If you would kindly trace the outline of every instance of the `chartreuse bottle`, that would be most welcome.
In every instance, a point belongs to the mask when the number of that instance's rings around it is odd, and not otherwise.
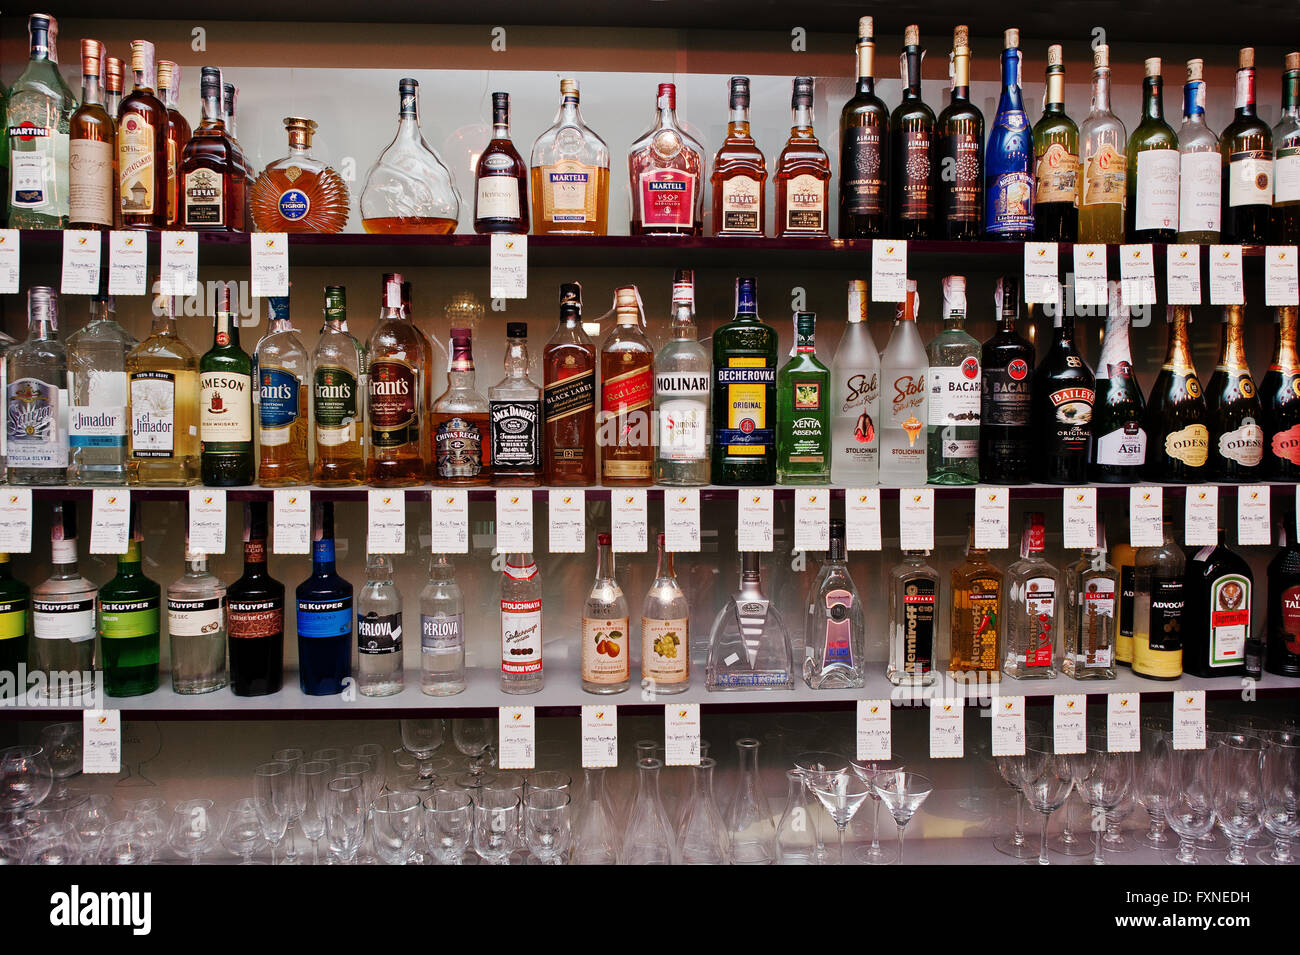
[[[117,574],[100,588],[97,603],[97,628],[103,664],[105,694],[115,697],[139,696],[151,692],[158,688],[160,645],[160,586],[142,572],[141,539],[136,515],[133,508],[131,537],[126,551],[119,556]]]

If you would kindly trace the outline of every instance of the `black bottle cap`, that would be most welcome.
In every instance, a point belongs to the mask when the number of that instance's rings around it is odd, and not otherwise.
[[[413,94],[418,89],[419,85],[417,80],[409,77],[399,79],[399,92],[404,95],[409,94]]]
[[[60,501],[53,505],[52,514],[51,540],[77,540],[77,517],[75,501]]]
[[[201,70],[200,86],[201,90],[201,97],[205,99],[221,97],[223,85],[221,69],[217,67],[203,66]]]
[[[732,76],[730,80],[730,109],[749,108],[750,104],[750,79],[745,76]]]
[[[1001,294],[1000,315],[1014,317],[1019,314],[1019,308],[1021,292],[1021,278],[1017,275],[1005,275],[999,281],[999,287]]]
[[[560,287],[560,294],[559,301],[561,306],[568,305],[581,309],[582,292],[580,283],[563,283]]]
[[[524,322],[512,322],[507,322],[506,331],[507,338],[527,338],[527,324]]]
[[[493,121],[494,125],[503,125],[508,123],[509,111],[509,94],[504,92],[495,92],[492,94],[493,114]]]
[[[794,77],[793,86],[792,107],[797,108],[801,106],[813,106],[814,78],[806,76]]]

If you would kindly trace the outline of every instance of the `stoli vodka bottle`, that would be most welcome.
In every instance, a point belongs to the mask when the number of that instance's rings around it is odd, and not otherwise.
[[[502,575],[500,596],[502,655],[501,691],[510,694],[528,694],[540,691],[544,685],[542,650],[542,589],[540,575],[531,553],[506,554],[506,564]]]
[[[927,444],[923,437],[928,417],[928,392],[926,386],[928,360],[915,323],[919,300],[914,279],[907,281],[906,302],[899,304],[894,328],[881,360],[882,392],[882,408],[880,484],[897,487],[922,486],[927,482]]]
[[[804,682],[812,689],[843,689],[864,686],[865,641],[866,621],[862,602],[848,570],[845,543],[845,521],[833,518],[830,522],[829,548],[823,567],[810,587],[805,624],[805,657],[803,667]]]
[[[367,558],[367,580],[357,595],[356,604],[357,658],[355,668],[358,690],[366,696],[391,696],[403,689],[403,654],[402,599],[393,579],[392,561],[388,556],[371,554]]]
[[[740,588],[728,600],[713,622],[706,661],[706,689],[714,691],[765,689],[794,689],[791,641],[779,612],[762,591],[758,552],[747,551],[741,555],[742,565]]]
[[[832,420],[831,471],[833,484],[843,486],[875,486],[879,480],[879,437],[880,357],[867,324],[868,284],[863,280],[850,280],[848,287],[847,324],[834,354],[831,372],[831,410]]]

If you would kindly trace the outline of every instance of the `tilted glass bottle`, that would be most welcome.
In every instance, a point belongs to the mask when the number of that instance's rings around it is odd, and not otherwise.
[[[1217,244],[1220,236],[1221,210],[1221,161],[1218,136],[1208,127],[1205,117],[1206,85],[1203,79],[1203,61],[1198,58],[1188,60],[1183,96],[1183,120],[1178,134],[1179,170],[1178,243]]]
[[[1188,340],[1188,327],[1193,319],[1188,306],[1170,306],[1168,310],[1169,336],[1165,358],[1147,402],[1145,430],[1148,438],[1145,473],[1149,481],[1197,482],[1208,472],[1209,438],[1205,397],[1197,377]]]
[[[680,269],[675,272],[672,297],[673,316],[671,328],[672,337],[654,357],[655,382],[654,389],[655,414],[658,421],[658,438],[655,465],[655,482],[661,485],[684,486],[704,485],[709,482],[710,394],[712,365],[708,351],[699,343],[694,311],[694,274],[692,270]]]
[[[675,575],[673,553],[665,549],[665,536],[661,532],[657,539],[657,566],[655,578],[644,600],[641,621],[641,674],[642,688],[652,690],[658,694],[678,694],[690,687],[690,649],[689,606]]]
[[[918,25],[910,25],[905,28],[904,46],[901,58],[903,91],[901,103],[891,113],[889,135],[890,159],[889,165],[892,233],[894,237],[910,240],[930,238],[934,226],[935,206],[932,184],[933,144],[935,125],[935,114],[922,99],[921,66],[925,51],[920,46]]]
[[[288,486],[308,483],[310,476],[307,443],[309,424],[308,384],[312,377],[309,354],[296,333],[290,317],[289,296],[269,298],[270,316],[267,333],[257,345],[255,357],[256,379],[254,383],[258,399],[258,484],[262,486]]]
[[[1033,129],[1036,186],[1034,209],[1035,221],[1034,238],[1039,241],[1074,242],[1078,234],[1078,184],[1080,173],[1078,125],[1065,113],[1065,77],[1062,46],[1053,43],[1048,50],[1043,115]]]
[[[153,43],[143,40],[131,40],[130,66],[134,82],[133,89],[123,99],[119,108],[117,130],[118,207],[120,216],[120,228],[141,230],[164,229],[168,223],[168,160],[167,143],[168,117],[167,108],[155,93],[155,48]]]
[[[104,674],[104,688],[107,695],[117,697],[139,696],[157,690],[159,677],[161,589],[157,583],[145,575],[142,568],[142,535],[140,531],[138,510],[133,504],[127,550],[118,557],[116,575],[100,588],[96,604],[97,628]]]
[[[1179,197],[1178,183],[1180,163],[1177,136],[1163,118],[1163,86],[1160,57],[1145,60],[1143,88],[1143,118],[1129,138],[1127,152],[1126,214],[1125,218],[1127,241],[1131,243],[1172,242],[1178,231]]]
[[[830,522],[828,551],[822,567],[809,588],[805,624],[803,675],[806,685],[812,689],[843,689],[863,686],[865,681],[866,643],[866,619],[863,604],[849,572],[845,547],[845,521],[834,517]]]
[[[190,550],[187,539],[185,574],[167,587],[167,610],[172,686],[177,694],[200,694],[224,688],[228,682],[226,585],[207,569],[207,555]]]
[[[71,117],[77,106],[76,98],[60,73],[57,54],[57,21],[51,15],[36,13],[28,17],[30,59],[20,75],[7,92],[4,105],[9,177],[7,196],[7,223],[10,228],[31,229],[59,229],[67,227],[69,220],[69,161]]]
[[[1080,127],[1082,173],[1080,177],[1078,241],[1086,243],[1121,243],[1124,238],[1124,215],[1126,191],[1126,151],[1127,139],[1125,126],[1110,110],[1110,81],[1109,46],[1103,43],[1096,46],[1093,52],[1093,87],[1091,108]]]
[[[420,633],[421,691],[429,696],[448,696],[463,692],[466,687],[465,658],[464,597],[448,555],[435,553],[430,560],[428,580],[420,594],[421,629]]]
[[[351,677],[351,663],[355,618],[353,585],[337,574],[334,529],[334,506],[331,501],[313,502],[312,573],[296,588],[296,625],[301,691],[309,696],[340,694]]]
[[[739,590],[729,597],[712,624],[706,662],[705,686],[711,691],[768,689],[793,689],[794,675],[790,637],[779,612],[762,590],[759,553],[751,551],[741,553],[741,578]]]
[[[240,346],[238,314],[233,311],[231,283],[223,283],[215,319],[213,346],[199,360],[199,397],[201,456],[200,460],[202,481],[207,486],[242,486],[252,484],[255,472],[252,421],[252,359]]]
[[[1246,641],[1253,636],[1253,574],[1248,563],[1224,544],[1225,531],[1219,528],[1217,545],[1201,547],[1188,561],[1186,569],[1186,604],[1184,620],[1182,665],[1184,671],[1200,677],[1241,677],[1245,675]]]
[[[325,291],[325,322],[312,356],[312,415],[314,438],[314,456],[312,483],[322,486],[342,486],[362,484],[366,476],[364,437],[365,417],[361,346],[347,329],[346,292],[344,286],[326,286]]]
[[[839,234],[841,238],[882,238],[887,232],[889,217],[888,171],[890,114],[885,104],[875,92],[874,61],[875,48],[873,16],[860,17],[856,46],[857,82],[854,94],[845,104],[840,115],[840,140],[841,144],[839,210]]]
[[[597,535],[597,562],[595,580],[584,605],[581,624],[581,650],[582,688],[589,693],[606,694],[624,692],[630,684],[630,621],[626,598],[615,577],[614,554],[609,533],[602,533]]]
[[[393,561],[388,555],[370,554],[366,560],[367,579],[356,596],[356,654],[354,667],[357,689],[363,695],[381,697],[399,694],[403,687],[403,667],[404,645],[402,597],[393,578]]]
[[[63,501],[52,504],[50,536],[51,575],[32,589],[32,639],[29,655],[29,670],[44,677],[44,686],[36,689],[37,698],[71,702],[94,689],[96,638],[96,585],[83,576],[78,569],[77,519],[75,501]]]
[[[877,485],[879,478],[879,450],[880,358],[867,323],[868,292],[865,280],[849,280],[846,325],[835,351],[831,367],[831,478],[836,485],[851,487]]]
[[[895,324],[886,347],[881,355],[882,405],[880,447],[880,483],[887,486],[918,487],[927,482],[927,442],[922,439],[929,418],[927,376],[929,371],[927,355],[916,327],[919,298],[914,280],[908,280],[904,302],[898,303]]]
[[[565,283],[560,286],[560,323],[543,350],[544,480],[550,486],[583,486],[595,483],[597,455],[595,432],[596,350],[583,328],[581,286],[577,283]]]
[[[942,280],[944,328],[927,345],[929,389],[927,448],[928,483],[944,485],[975,484],[979,479],[979,440],[982,387],[979,359],[982,346],[965,329],[967,310],[965,276],[950,275]]]
[[[831,172],[829,157],[816,138],[813,125],[814,78],[806,76],[794,78],[792,98],[793,122],[789,137],[778,159],[773,177],[775,196],[775,233],[778,237],[801,236],[827,236],[829,232],[829,199]]]
[[[1011,28],[1004,31],[1004,47],[1001,57],[1001,93],[997,112],[989,132],[985,176],[985,232],[990,238],[1016,240],[1032,239],[1034,232],[1034,202],[1035,198],[1033,134],[1026,117],[1021,99],[1021,54],[1019,48],[1019,29]]]
[[[950,69],[951,81],[950,103],[938,114],[935,130],[937,236],[948,240],[977,239],[982,235],[984,216],[984,121],[982,113],[970,100],[970,68],[969,27],[962,25],[955,28]]]
[[[157,63],[157,95],[167,109],[166,147],[167,153],[167,223],[169,228],[176,228],[181,221],[182,207],[180,193],[180,158],[192,135],[191,127],[179,109],[179,103],[182,67],[172,60],[160,59]]]
[[[1132,672],[1149,678],[1171,680],[1181,676],[1185,602],[1185,557],[1174,536],[1172,524],[1167,519],[1163,524],[1163,541],[1159,547],[1143,547],[1136,552]]]
[[[1256,95],[1255,50],[1249,47],[1240,49],[1235,84],[1235,112],[1233,121],[1225,128],[1220,138],[1220,152],[1222,163],[1222,242],[1237,244],[1261,244],[1268,241],[1273,191],[1273,146],[1270,128],[1256,114]]]
[[[795,353],[778,373],[777,384],[778,404],[777,479],[780,484],[828,484],[830,480],[830,372],[815,354],[815,312],[797,312],[794,317],[795,333]]]
[[[1003,579],[1002,573],[989,562],[987,550],[975,547],[973,520],[968,535],[965,563],[953,569],[951,579],[951,609],[949,677],[955,681],[967,683],[1000,682]]]
[[[237,696],[258,696],[277,693],[283,685],[285,588],[283,584],[270,576],[267,567],[267,501],[248,501],[244,511],[244,574],[227,589],[227,631],[229,639],[229,672],[232,693]]]
[[[735,317],[713,334],[713,407],[712,480],[714,484],[743,486],[773,484],[776,477],[776,380],[778,336],[775,329],[759,320],[756,301],[756,280],[750,276],[736,279]]]
[[[92,296],[90,307],[91,319],[83,328],[69,337],[67,346],[71,394],[69,417],[70,482],[85,485],[123,485],[127,478],[126,431],[127,382],[126,356],[137,344],[136,340],[118,325],[114,317],[114,302],[111,296]]]
[[[1045,549],[1045,518],[1041,512],[1027,514],[1021,540],[1020,559],[1006,568],[1006,586],[1005,629],[1003,671],[1015,679],[1051,679],[1057,675],[1057,648],[1063,599],[1060,572],[1042,556]]]
[[[1290,52],[1286,56],[1282,81],[1281,117],[1271,132],[1274,151],[1273,163],[1274,191],[1271,219],[1270,241],[1275,244],[1295,244],[1300,242],[1300,52]]]
[[[5,367],[6,457],[9,483],[15,485],[58,485],[66,482],[69,448],[67,408],[68,404],[68,360],[64,344],[58,340],[58,295],[52,287],[34,286],[28,289],[28,334],[25,341],[8,349],[4,356]]]
[[[936,617],[938,604],[939,578],[937,571],[927,563],[928,551],[904,551],[902,561],[890,570],[888,630],[889,652],[887,676],[895,686],[927,686],[934,684],[937,641]]]
[[[1036,442],[1037,476],[1042,483],[1065,484],[1086,484],[1091,451],[1090,425],[1095,398],[1095,377],[1076,347],[1074,336],[1074,315],[1065,310],[1058,299],[1053,320],[1053,339],[1034,375],[1034,438]]]
[[[1092,443],[1090,479],[1105,483],[1134,483],[1140,481],[1147,449],[1147,433],[1143,427],[1145,405],[1132,363],[1129,340],[1130,316],[1122,295],[1122,283],[1116,282],[1110,284],[1109,305],[1101,353],[1096,370],[1095,395],[1091,424]]]
[[[1229,482],[1248,483],[1262,476],[1265,445],[1261,403],[1246,360],[1244,336],[1244,306],[1224,307],[1220,355],[1206,391],[1206,420],[1209,448],[1209,475],[1212,479]]]
[[[1260,385],[1261,423],[1264,429],[1264,473],[1268,479],[1292,481],[1300,479],[1300,357],[1296,348],[1297,328],[1300,323],[1300,310],[1295,305],[1276,308],[1274,321],[1277,327],[1272,359]]]
[[[1035,355],[1034,345],[1017,332],[1015,326],[1019,317],[1021,282],[1020,276],[1010,275],[998,278],[995,299],[1000,328],[983,344],[981,358],[980,477],[984,483],[999,485],[1023,484],[1031,480],[1031,462],[1035,459],[1034,436],[1031,426],[1034,403],[1033,374]]]
[[[748,77],[732,76],[729,82],[729,118],[726,136],[714,158],[711,179],[713,194],[713,234],[727,236],[760,236],[765,234],[766,213],[765,202],[767,173],[765,157],[756,144],[750,130],[749,112],[750,98],[750,82]]]

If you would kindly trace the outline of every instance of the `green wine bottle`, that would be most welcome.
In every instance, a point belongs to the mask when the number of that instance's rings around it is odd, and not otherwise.
[[[238,318],[231,306],[229,285],[221,288],[215,321],[213,347],[200,358],[200,406],[201,476],[204,485],[221,487],[251,485],[254,479],[254,459],[252,425],[252,359],[239,345]]]
[[[133,508],[131,537],[127,551],[119,556],[117,574],[101,587],[97,599],[97,627],[103,664],[105,693],[109,696],[122,697],[142,695],[157,690],[159,679],[160,632],[160,586],[143,574],[141,563],[141,538]]]

